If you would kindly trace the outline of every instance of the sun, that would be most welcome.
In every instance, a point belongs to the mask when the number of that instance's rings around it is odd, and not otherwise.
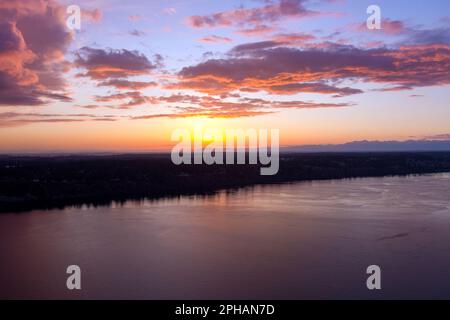
[[[183,124],[184,128],[192,132],[192,139],[206,143],[213,141],[224,141],[224,135],[227,127],[224,119],[216,118],[203,117],[197,116],[199,117],[192,117],[184,119]],[[216,133],[216,135],[213,134]]]
[[[186,118],[186,123],[187,125],[192,127],[211,128],[217,128],[222,126],[222,122],[221,119],[217,118],[213,118],[202,116],[196,116],[194,117]]]

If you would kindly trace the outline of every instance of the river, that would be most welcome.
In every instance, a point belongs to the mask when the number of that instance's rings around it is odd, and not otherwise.
[[[192,196],[150,201],[132,201],[121,204],[114,203],[107,207],[71,207],[64,209],[0,215],[0,298],[17,299],[92,299],[351,299],[450,298],[450,174],[319,181],[254,187],[222,192],[209,196]],[[81,290],[67,290],[66,285],[66,267],[77,264],[81,269]],[[381,269],[381,290],[368,290],[366,285],[368,265],[378,265]]]

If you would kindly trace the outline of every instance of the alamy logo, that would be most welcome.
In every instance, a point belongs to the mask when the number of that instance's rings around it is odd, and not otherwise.
[[[256,130],[254,129],[226,129],[225,131],[214,128],[207,128],[195,127],[193,134],[189,130],[183,129],[176,129],[172,134],[171,140],[179,143],[174,146],[171,153],[172,162],[177,165],[186,164],[206,164],[208,165],[217,164],[237,165],[246,164],[248,154],[248,164],[258,164],[258,162],[265,167],[260,168],[260,175],[274,175],[278,173],[279,167],[279,129],[270,129],[270,153],[269,150],[269,130],[265,129]]]
[[[381,268],[377,265],[372,265],[367,268],[366,273],[370,275],[366,281],[366,285],[369,290],[381,290]]]
[[[81,10],[79,6],[77,5],[71,5],[67,7],[66,13],[69,15],[66,21],[66,26],[71,30],[80,30],[81,28]]]
[[[66,285],[69,290],[81,290],[81,270],[79,266],[75,265],[71,265],[67,267],[66,273],[71,275],[67,278]]]
[[[380,30],[381,28],[381,9],[379,6],[375,5],[370,5],[367,9],[367,14],[371,14],[370,15],[367,20],[367,28],[370,30]]]

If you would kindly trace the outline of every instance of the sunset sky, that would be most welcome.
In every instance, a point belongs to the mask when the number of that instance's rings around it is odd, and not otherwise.
[[[176,1],[98,0],[66,1],[0,1],[0,152],[41,151],[140,151],[169,150],[175,144],[169,140],[175,128],[192,128],[196,125],[219,128],[280,128],[281,145],[340,143],[357,140],[394,140],[450,138],[450,0],[413,1],[399,0],[252,0],[246,1],[180,0]],[[367,7],[373,3],[381,7],[382,30],[370,30],[366,28]],[[78,5],[82,8],[81,30],[70,30],[66,24],[68,5]]]

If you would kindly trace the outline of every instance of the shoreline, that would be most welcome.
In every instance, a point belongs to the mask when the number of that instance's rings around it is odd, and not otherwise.
[[[195,195],[211,195],[223,190],[230,190],[259,185],[268,185],[309,181],[393,176],[405,176],[413,174],[429,174],[450,172],[450,152],[403,152],[399,153],[346,153],[280,154],[280,173],[275,176],[259,176],[260,165],[240,165],[232,166],[218,165],[176,166],[171,163],[169,154],[147,155],[126,154],[122,155],[88,156],[83,155],[43,157],[29,156],[0,156],[0,213],[18,213],[41,209],[46,210],[85,205],[107,206],[114,202],[124,202],[130,200],[154,200]]]

